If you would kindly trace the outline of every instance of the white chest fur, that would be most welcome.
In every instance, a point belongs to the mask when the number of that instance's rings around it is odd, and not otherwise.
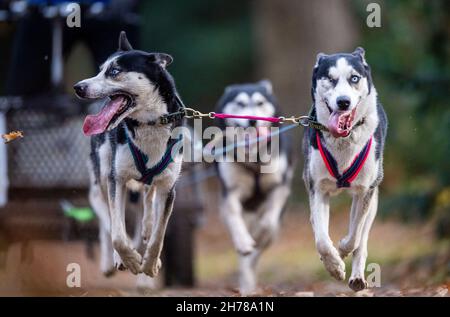
[[[135,128],[133,139],[131,131],[126,132],[131,141],[148,159],[146,163],[146,168],[150,168],[158,163],[167,150],[167,143],[171,135],[171,131],[169,126],[156,127],[150,126]],[[136,166],[130,148],[128,144],[120,145],[118,144],[115,155],[115,168],[117,176],[129,179],[130,178],[139,179],[141,175]]]
[[[255,172],[252,171],[246,168],[241,164],[228,162],[219,163],[220,174],[227,189],[237,193],[240,199],[245,199],[251,196],[255,187]],[[277,168],[274,172],[268,173],[258,173],[260,190],[264,191],[268,190],[277,184],[281,183],[283,179],[283,175],[288,167],[287,159],[286,155],[281,155],[275,159],[279,161],[277,163],[273,162],[273,164],[277,164]],[[256,171],[261,167],[257,167]]]

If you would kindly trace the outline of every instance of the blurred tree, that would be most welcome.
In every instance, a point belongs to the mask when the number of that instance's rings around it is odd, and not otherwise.
[[[449,140],[450,130],[450,110],[448,100],[450,81],[450,65],[449,61],[450,51],[449,39],[450,35],[450,2],[445,0],[426,1],[415,0],[411,1],[388,1],[380,2],[382,9],[382,28],[363,28],[362,42],[367,51],[367,57],[372,68],[374,77],[380,97],[388,113],[390,123],[386,153],[385,187],[392,198],[386,200],[381,211],[390,212],[398,211],[408,218],[428,215],[436,209],[449,213],[449,203],[444,207],[436,203],[439,195],[450,190],[450,144]],[[365,8],[368,1],[354,1],[354,7],[361,18],[366,16]]]
[[[349,2],[329,0],[303,1],[281,0],[276,1],[268,0],[253,1],[254,8],[253,13],[256,36],[256,58],[259,66],[257,70],[259,76],[269,78],[273,81],[275,91],[282,107],[286,113],[300,115],[308,112],[311,104],[311,79],[312,69],[316,60],[316,56],[319,52],[332,53],[342,51],[353,51],[358,36],[358,32]],[[301,133],[297,133],[297,137],[301,137]]]
[[[252,80],[254,65],[252,61],[252,49],[253,45],[249,1],[195,0],[187,1],[175,0],[173,1],[142,1],[141,9],[142,19],[143,49],[153,51],[164,51],[173,55],[174,63],[171,67],[171,71],[176,79],[178,88],[186,103],[205,111],[212,111],[225,86],[232,83]]]

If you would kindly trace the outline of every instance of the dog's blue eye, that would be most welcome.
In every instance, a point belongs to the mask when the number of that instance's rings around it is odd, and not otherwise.
[[[114,68],[110,71],[110,75],[115,76],[119,74],[120,72],[120,70],[116,68]]]
[[[352,75],[350,79],[352,83],[358,83],[360,79],[360,77],[356,75]]]
[[[238,101],[237,104],[238,106],[243,108],[244,107],[246,106],[244,102]]]
[[[264,102],[263,101],[260,101],[256,102],[257,107],[258,106],[260,106],[264,105]]]

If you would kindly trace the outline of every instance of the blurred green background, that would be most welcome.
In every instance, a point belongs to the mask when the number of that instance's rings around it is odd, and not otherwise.
[[[318,52],[332,53],[342,51],[352,51],[357,45],[366,48],[366,58],[372,68],[374,82],[390,121],[385,156],[385,179],[382,185],[381,215],[394,215],[403,220],[437,218],[436,233],[442,237],[450,236],[450,143],[450,108],[448,102],[450,82],[450,43],[450,2],[445,0],[375,1],[381,5],[381,28],[369,28],[366,23],[368,1],[330,1],[261,0],[257,1],[190,0],[154,1],[141,1],[139,11],[141,18],[141,50],[168,52],[175,58],[170,70],[174,76],[180,93],[187,104],[204,111],[212,110],[227,84],[254,81],[264,78],[271,79],[281,107],[287,115],[306,114],[310,106],[310,82],[311,70]],[[71,85],[78,80],[94,74],[95,70],[86,49],[81,44],[68,57],[66,72],[67,91],[71,93]],[[0,27],[0,84],[5,82],[14,25],[2,23]],[[305,204],[305,195],[299,165],[292,200]],[[294,136],[299,154],[301,130],[295,130]]]
[[[169,68],[175,79],[179,93],[188,106],[204,111],[212,111],[226,86],[230,84],[268,79],[272,81],[279,104],[286,115],[302,115],[308,113],[311,103],[310,89],[312,69],[318,53],[352,52],[358,45],[364,47],[380,100],[388,114],[389,125],[385,155],[385,177],[381,187],[378,230],[371,241],[376,246],[370,250],[372,258],[383,263],[394,261],[404,262],[400,255],[404,250],[414,263],[426,262],[432,272],[425,276],[426,281],[434,281],[428,276],[437,275],[437,282],[449,277],[450,205],[450,109],[449,104],[450,72],[450,0],[387,0],[383,1],[357,0],[246,0],[236,1],[214,0],[149,0],[140,2],[140,44],[134,46],[143,50],[165,52],[174,56],[174,62]],[[308,204],[301,176],[302,164],[300,160],[296,173],[291,200],[292,210],[304,212],[304,223],[299,227],[297,222],[287,223],[288,234],[276,248],[271,265],[273,276],[286,275],[286,281],[298,275],[299,266],[291,266],[292,271],[279,272],[280,263],[306,263],[312,259],[317,260],[311,266],[321,265],[316,257],[312,241],[301,242],[300,262],[295,257],[298,239],[294,234],[310,238],[306,233]],[[226,280],[230,269],[229,258],[234,254],[234,250],[217,248],[213,243],[224,242],[223,233],[214,227],[213,233],[203,233],[203,240],[212,244],[198,262],[203,278],[214,276],[222,269]],[[67,93],[72,94],[72,85],[79,80],[94,75],[96,71],[88,48],[80,42],[66,59],[65,80]],[[0,23],[0,95],[4,93],[4,86],[11,53],[11,44],[16,28],[15,23]],[[378,3],[381,8],[381,27],[369,28],[366,23],[368,3]],[[297,154],[301,158],[301,138],[303,131],[299,128],[291,132],[295,142]],[[348,211],[349,199],[338,197],[336,210]],[[445,254],[432,265],[428,253],[438,253],[443,248]],[[394,223],[408,223],[408,232],[389,226]],[[419,234],[424,232],[444,241],[438,244]],[[212,200],[213,207],[217,210],[217,202]]]
[[[283,109],[288,115],[305,114],[310,104],[309,80],[315,54],[322,50],[328,53],[351,50],[360,45],[366,49],[366,58],[371,66],[376,87],[388,114],[390,123],[385,158],[386,171],[380,215],[398,215],[402,219],[419,219],[438,213],[442,221],[448,222],[450,194],[450,109],[449,105],[450,71],[450,41],[450,2],[443,0],[380,1],[382,24],[381,28],[370,28],[365,24],[368,13],[365,8],[371,1],[321,1],[300,3],[296,1],[196,1],[147,1],[142,7],[142,15],[146,17],[142,32],[143,49],[169,51],[175,58],[172,70],[181,93],[188,103],[206,111],[212,109],[226,85],[237,82],[254,81],[264,77],[272,80]],[[304,200],[303,185],[298,177],[296,189],[298,200]],[[288,63],[289,72],[282,72]],[[297,59],[294,52],[299,52]]]

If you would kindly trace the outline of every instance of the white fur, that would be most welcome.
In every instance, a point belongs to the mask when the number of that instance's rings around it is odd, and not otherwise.
[[[239,254],[239,287],[241,294],[246,295],[253,293],[257,288],[256,267],[259,258],[262,252],[275,238],[279,229],[280,215],[284,205],[290,193],[290,183],[293,173],[292,168],[288,166],[286,155],[280,155],[276,160],[280,161],[281,171],[288,171],[288,181],[282,184],[282,174],[279,170],[275,173],[260,173],[260,182],[261,190],[264,191],[273,188],[257,211],[251,211],[246,214],[241,202],[250,197],[252,193],[254,181],[254,176],[245,169],[242,165],[233,163],[219,163],[219,170],[225,184],[225,187],[229,189],[221,204],[221,214],[230,233],[233,243]]]
[[[117,144],[116,152],[112,153],[111,145],[107,138],[106,142],[100,146],[98,153],[100,161],[100,182],[96,183],[91,171],[91,184],[89,197],[93,208],[100,219],[101,261],[101,270],[106,274],[111,274],[115,269],[127,267],[133,274],[144,273],[149,276],[153,277],[157,275],[161,266],[160,256],[166,228],[173,206],[173,200],[168,198],[181,171],[181,160],[177,158],[160,174],[155,177],[151,186],[141,184],[140,192],[144,198],[140,206],[144,212],[138,212],[137,229],[133,241],[129,239],[125,226],[125,218],[127,183],[140,178],[140,173],[136,168],[128,145]],[[87,98],[103,97],[122,89],[135,97],[135,106],[120,117],[114,127],[126,116],[142,122],[154,120],[163,114],[167,113],[167,107],[157,90],[144,75],[132,72],[120,73],[115,80],[105,77],[105,71],[110,65],[115,63],[115,57],[102,64],[99,75],[81,82],[87,85]],[[155,125],[153,126],[141,126],[135,129],[135,136],[133,140],[137,147],[148,156],[147,167],[154,166],[161,158],[165,152],[167,142],[171,135],[171,128],[167,125]],[[115,166],[109,166],[115,153]],[[114,179],[110,177],[112,167],[115,171]],[[134,190],[140,187],[133,184]]]
[[[224,113],[239,115],[256,116],[261,116],[266,117],[275,115],[275,109],[272,103],[267,100],[261,93],[257,92],[253,93],[251,96],[245,92],[241,92],[231,101],[226,104],[223,108]],[[249,119],[225,119],[228,126],[234,126],[249,127]],[[270,126],[270,122],[261,121],[257,121],[256,126]]]
[[[351,101],[350,106],[348,110],[351,110],[358,106],[359,107],[358,103],[364,98],[367,97],[368,92],[367,79],[362,77],[358,84],[354,85],[349,83],[349,78],[353,75],[362,76],[354,68],[350,66],[345,58],[341,58],[336,61],[336,66],[329,68],[329,76],[338,82],[334,88],[328,80],[329,79],[318,79],[316,93],[320,98],[316,101],[326,101],[333,111],[339,110],[336,101],[338,97],[345,96],[349,97]]]
[[[318,150],[311,148],[308,161],[304,175],[306,187],[309,187],[308,178],[312,179],[314,186],[313,190],[309,192],[310,199],[311,221],[315,237],[316,247],[326,268],[336,279],[341,280],[345,279],[345,266],[343,260],[349,254],[353,255],[352,273],[348,285],[355,290],[367,288],[364,273],[367,256],[367,242],[370,229],[377,210],[378,194],[378,188],[371,189],[371,185],[376,181],[382,163],[381,159],[377,161],[375,156],[376,140],[373,139],[371,150],[367,159],[360,173],[352,183],[350,188],[337,188],[335,179],[329,173]],[[345,59],[338,59],[336,67],[330,68],[330,76],[340,80],[334,89],[325,78],[318,80],[315,95],[315,105],[318,121],[326,126],[330,114],[326,104],[336,110],[335,99],[341,95],[351,96],[351,109],[357,106],[354,124],[364,118],[364,126],[355,128],[347,138],[335,138],[328,133],[324,133],[324,144],[336,160],[340,174],[350,166],[354,158],[363,148],[375,131],[378,124],[376,105],[377,93],[373,86],[369,95],[366,78],[361,79],[357,87],[351,87],[347,80],[351,74],[355,73],[354,69],[348,65]],[[329,197],[345,192],[349,192],[353,197],[348,234],[341,240],[337,250],[328,234],[329,218]]]

